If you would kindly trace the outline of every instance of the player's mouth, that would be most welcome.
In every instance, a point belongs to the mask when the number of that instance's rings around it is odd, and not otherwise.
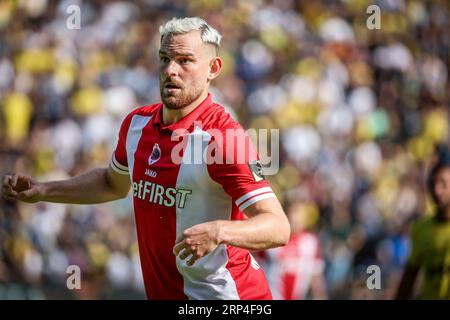
[[[164,85],[164,87],[169,93],[173,93],[178,91],[181,90],[181,87],[175,84],[171,83],[168,83]]]

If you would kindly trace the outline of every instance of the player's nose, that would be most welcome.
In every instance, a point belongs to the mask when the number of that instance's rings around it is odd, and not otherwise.
[[[175,61],[170,61],[170,62],[166,64],[163,70],[164,75],[167,77],[172,77],[177,75],[177,65]]]

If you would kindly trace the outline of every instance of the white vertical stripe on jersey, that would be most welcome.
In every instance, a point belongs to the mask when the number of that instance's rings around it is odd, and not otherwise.
[[[142,116],[138,115],[133,115],[132,119],[128,130],[126,142],[126,150],[128,161],[128,165],[130,177],[131,181],[133,181],[133,177],[134,159],[136,150],[141,137],[143,128],[145,127],[151,118],[151,117]]]
[[[202,155],[211,138],[210,134],[198,128],[188,136],[188,141],[180,167],[177,179],[177,188],[192,189],[193,192],[189,195],[184,208],[178,208],[179,197],[177,197],[176,216],[176,230],[177,236],[191,226],[205,222],[222,219],[229,220],[232,212],[232,201],[221,185],[213,180],[209,175],[206,163],[196,164],[192,163],[192,153],[197,152]],[[194,265],[190,267],[186,265],[187,260],[176,258],[177,267],[184,279],[184,292],[189,299],[208,299],[237,300],[239,297],[235,281],[226,266],[229,260],[228,253],[225,245],[220,245],[212,252],[196,261]],[[195,148],[202,148],[202,150],[195,150]],[[194,139],[198,139],[194,144]]]

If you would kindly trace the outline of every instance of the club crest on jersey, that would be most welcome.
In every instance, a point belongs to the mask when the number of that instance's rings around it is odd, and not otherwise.
[[[155,163],[160,159],[161,155],[161,150],[158,144],[156,142],[153,147],[153,149],[150,155],[148,160],[148,164],[151,165]]]

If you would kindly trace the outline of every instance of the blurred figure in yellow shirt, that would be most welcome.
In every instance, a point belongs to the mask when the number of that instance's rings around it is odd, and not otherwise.
[[[29,98],[24,94],[17,92],[13,92],[6,97],[3,110],[4,114],[5,122],[5,134],[7,142],[10,146],[13,146],[21,143],[26,137],[28,133],[31,116],[32,116],[33,108],[32,104]]]
[[[423,279],[418,298],[423,299],[450,299],[450,152],[446,149],[441,152],[440,158],[438,162],[431,171],[429,179],[429,189],[437,208],[435,216],[424,218],[414,224],[411,233],[412,251],[397,294],[397,299],[405,299],[414,298],[413,291],[416,279],[421,270],[423,273]]]

